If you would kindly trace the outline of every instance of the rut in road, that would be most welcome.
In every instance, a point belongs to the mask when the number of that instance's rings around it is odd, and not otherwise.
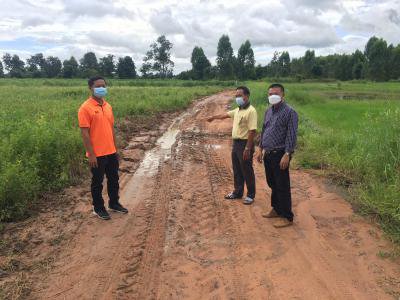
[[[230,202],[223,199],[223,195],[232,189],[232,175],[230,159],[230,121],[208,123],[203,120],[207,116],[225,111],[233,96],[233,92],[224,92],[202,100],[177,119],[155,149],[148,152],[136,173],[126,178],[122,185],[121,200],[131,211],[127,216],[114,215],[111,223],[95,220],[85,223],[57,260],[51,273],[36,287],[36,298],[67,299],[317,299],[389,299],[400,294],[399,262],[379,259],[376,254],[391,247],[378,229],[353,213],[349,204],[319,178],[299,170],[292,171],[293,201],[296,218],[294,227],[276,230],[269,221],[261,217],[262,212],[269,210],[269,195],[262,166],[256,164],[257,192],[255,204],[247,207],[239,201]]]

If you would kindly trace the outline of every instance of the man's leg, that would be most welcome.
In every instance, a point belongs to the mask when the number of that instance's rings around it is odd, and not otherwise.
[[[240,152],[241,156],[240,163],[241,161],[241,166],[247,188],[247,195],[249,198],[254,199],[255,197],[256,190],[255,181],[255,176],[253,166],[253,160],[254,150],[251,150],[250,155],[250,157],[247,161],[243,160],[243,154],[246,144],[244,144],[243,148]]]
[[[91,186],[91,191],[93,203],[94,210],[104,209],[104,201],[102,195],[103,186],[103,182],[105,171],[105,162],[106,158],[104,157],[97,157],[97,161],[98,167],[94,168],[91,168],[92,177]]]
[[[267,153],[264,157],[264,165],[267,183],[270,188],[271,188],[271,206],[279,215],[279,209],[276,189],[276,185],[274,173],[274,168],[272,158],[270,154],[268,156]]]
[[[279,214],[284,217],[288,219],[289,221],[293,221],[293,216],[291,199],[290,182],[289,172],[289,168],[282,170],[280,168],[280,162],[282,157],[285,153],[276,153],[273,158],[274,164],[273,162],[274,176],[276,187],[277,202],[279,209]]]
[[[118,172],[119,166],[119,162],[116,154],[112,154],[107,156],[107,162],[105,168],[105,172],[107,179],[107,190],[109,198],[109,206],[113,206],[113,205],[118,203],[119,199],[119,176]]]
[[[243,195],[244,185],[244,178],[242,172],[241,164],[238,155],[238,143],[234,141],[233,143],[232,154],[232,163],[234,179],[234,194],[241,196]]]

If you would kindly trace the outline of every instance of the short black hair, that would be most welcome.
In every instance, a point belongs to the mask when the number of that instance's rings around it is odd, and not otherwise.
[[[250,96],[250,91],[248,87],[244,86],[240,86],[235,89],[237,90],[242,90],[244,94],[244,95],[249,96]]]
[[[283,93],[285,92],[284,86],[282,84],[278,83],[274,83],[272,84],[268,87],[268,91],[270,88],[280,88]]]
[[[88,79],[88,85],[90,89],[93,85],[95,81],[100,80],[104,80],[106,82],[105,78],[101,76],[94,76]]]

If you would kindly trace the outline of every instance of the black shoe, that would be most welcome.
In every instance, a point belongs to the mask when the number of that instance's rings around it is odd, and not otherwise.
[[[224,198],[228,200],[230,200],[239,199],[243,197],[242,195],[234,193],[235,192],[232,192],[226,195],[225,196]]]
[[[109,209],[113,211],[126,214],[127,212],[128,214],[128,210],[121,205],[122,204],[117,203],[116,204],[110,205],[109,204]]]
[[[110,220],[111,218],[109,214],[105,208],[104,207],[99,209],[94,209],[93,212],[93,214],[104,220]]]

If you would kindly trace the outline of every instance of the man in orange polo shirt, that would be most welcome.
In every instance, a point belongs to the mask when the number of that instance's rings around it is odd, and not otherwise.
[[[106,82],[104,78],[98,76],[88,79],[88,85],[91,92],[91,97],[84,102],[81,106],[78,113],[78,118],[84,145],[88,159],[92,174],[91,191],[93,202],[93,213],[102,219],[109,220],[110,216],[104,206],[104,201],[102,195],[104,174],[107,178],[107,190],[109,198],[109,208],[114,211],[127,214],[128,210],[119,203],[119,177],[118,173],[119,165],[119,160],[115,143],[114,118],[112,108],[110,104],[106,102],[104,98],[107,93]]]

